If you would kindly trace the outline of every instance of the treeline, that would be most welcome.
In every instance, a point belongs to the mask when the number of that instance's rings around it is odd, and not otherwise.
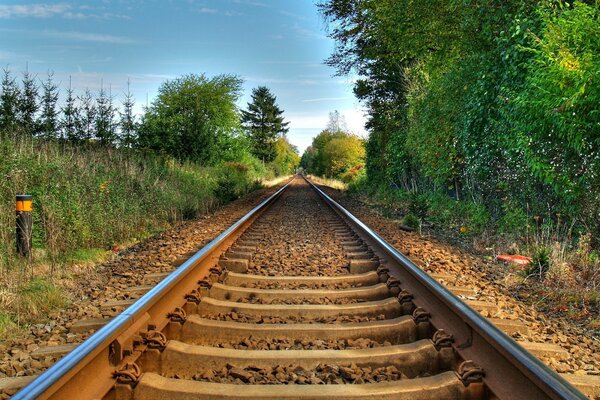
[[[118,104],[110,89],[103,86],[95,93],[85,89],[79,96],[69,84],[63,101],[59,101],[59,89],[51,73],[39,85],[36,77],[26,71],[19,81],[5,68],[0,89],[0,185],[0,276],[18,270],[12,267],[20,262],[15,256],[14,201],[16,193],[28,193],[34,196],[34,256],[37,261],[61,264],[80,251],[111,248],[116,244],[147,236],[179,220],[194,218],[220,204],[236,199],[277,176],[293,173],[299,162],[297,150],[286,138],[287,124],[273,94],[263,86],[255,89],[247,110],[242,111],[235,105],[241,95],[242,79],[231,75],[208,76],[191,74],[163,83],[154,102],[145,108],[141,118],[134,114],[135,103],[129,87]]]
[[[49,72],[43,82],[26,70],[19,81],[4,67],[0,93],[0,135],[16,138],[20,137],[41,139],[70,144],[141,150],[172,157],[181,162],[193,162],[203,166],[212,166],[225,162],[240,163],[257,171],[257,175],[279,175],[292,173],[299,162],[298,150],[286,139],[287,125],[273,95],[267,87],[260,87],[254,90],[252,103],[248,104],[248,111],[238,109],[236,104],[242,93],[242,79],[232,75],[220,75],[213,77],[191,74],[165,82],[160,86],[158,96],[139,118],[134,113],[135,103],[129,83],[118,104],[110,87],[103,86],[95,93],[87,89],[77,96],[70,82],[63,102],[59,102],[60,89],[53,79],[53,73]]]
[[[531,227],[548,226],[567,234],[588,233],[596,249],[600,244],[600,5],[597,0],[579,1],[547,0],[534,2],[521,0],[437,0],[425,2],[402,0],[323,0],[318,7],[329,24],[329,35],[336,41],[336,48],[326,63],[337,68],[339,74],[356,73],[359,77],[353,91],[369,109],[366,167],[369,182],[380,187],[395,188],[414,193],[442,193],[453,198],[484,205],[480,219],[516,236],[525,235]]]
[[[304,170],[311,174],[333,178],[341,179],[344,183],[350,183],[355,181],[360,177],[363,172],[365,160],[365,152],[364,141],[359,137],[349,132],[346,126],[343,118],[338,111],[330,112],[329,121],[327,127],[314,138],[311,145],[306,149],[301,158],[300,165]]]

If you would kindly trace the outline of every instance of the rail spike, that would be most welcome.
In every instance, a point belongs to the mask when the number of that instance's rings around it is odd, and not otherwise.
[[[167,342],[167,338],[162,332],[155,330],[150,330],[146,335],[144,339],[144,343],[151,349],[157,349],[162,351],[166,346]]]
[[[187,319],[187,315],[185,311],[181,307],[177,307],[174,312],[170,313],[167,315],[171,322],[177,322],[183,324]]]
[[[204,288],[209,289],[212,287],[212,283],[207,279],[202,279],[197,282],[200,288]]]
[[[135,385],[141,377],[141,368],[135,363],[126,363],[124,366],[117,370],[113,374],[114,378],[116,379],[118,383],[125,384]]]
[[[198,304],[201,302],[201,295],[198,289],[195,289],[188,293],[184,296],[186,300],[186,301]]]
[[[432,338],[433,343],[437,350],[439,350],[442,348],[447,348],[451,347],[453,342],[454,342],[453,335],[449,334],[442,329],[438,329],[434,334]]]
[[[482,382],[483,378],[485,377],[485,373],[483,369],[477,365],[474,361],[470,360],[466,360],[461,363],[458,368],[457,372],[461,379],[464,385],[467,386],[471,383],[477,383]]]
[[[428,322],[430,317],[431,317],[431,314],[420,307],[417,307],[413,312],[412,316],[414,321],[416,324],[421,323]]]
[[[414,295],[405,289],[403,289],[398,295],[397,297],[399,302],[402,304],[403,303],[407,303],[411,302],[414,298]]]

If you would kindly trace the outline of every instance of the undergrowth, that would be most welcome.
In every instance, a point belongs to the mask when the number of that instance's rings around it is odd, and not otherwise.
[[[453,236],[480,252],[494,256],[501,253],[520,254],[532,257],[532,261],[528,266],[519,270],[506,269],[507,273],[516,272],[520,286],[543,298],[549,310],[566,313],[569,317],[586,318],[599,329],[598,319],[589,319],[600,312],[600,253],[593,248],[594,239],[591,232],[576,228],[573,222],[568,224],[561,220],[561,215],[532,215],[517,204],[507,200],[493,216],[485,205],[468,199],[456,200],[445,193],[429,192],[415,194],[390,187],[369,184],[365,179],[349,186],[349,191],[365,195],[386,217],[401,219],[404,224],[414,228],[424,226]]]
[[[74,146],[60,143],[26,139],[16,139],[0,136],[0,337],[18,326],[31,322],[55,308],[64,305],[61,290],[52,283],[54,278],[63,278],[70,274],[69,265],[100,260],[111,250],[124,243],[132,243],[163,230],[177,222],[204,214],[218,205],[235,199],[257,188],[264,172],[258,167],[241,163],[225,163],[215,166],[201,166],[191,163],[180,163],[170,158],[128,150],[93,146]],[[20,259],[15,250],[15,194],[33,194],[33,257],[29,260]],[[38,277],[43,273],[47,279]]]

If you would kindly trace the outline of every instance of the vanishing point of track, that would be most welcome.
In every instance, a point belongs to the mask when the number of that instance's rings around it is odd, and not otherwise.
[[[305,179],[297,177],[234,224],[64,358],[15,395],[13,399],[110,399],[114,400],[205,399],[525,399],[569,399],[585,397],[473,309],[483,305],[463,302],[433,277],[424,272],[329,197]]]

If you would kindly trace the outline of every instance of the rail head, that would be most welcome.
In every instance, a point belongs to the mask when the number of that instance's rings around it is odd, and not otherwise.
[[[537,398],[564,399],[588,399],[583,394],[499,329],[430,276],[365,224],[357,218],[308,179],[304,178],[332,209],[348,222],[362,238],[366,240],[375,252],[387,262],[386,267],[395,266],[397,271],[401,272],[411,286],[410,290],[433,297],[429,299],[415,297],[415,304],[425,300],[428,306],[438,308],[427,310],[436,315],[436,322],[445,320],[443,306],[453,314],[453,321],[462,323],[463,331],[467,332],[468,339],[459,346],[455,346],[458,353],[484,365],[495,365],[503,372],[495,374],[491,371],[486,371],[485,382],[498,397],[514,399],[518,398],[529,399]],[[524,398],[513,395],[519,392],[517,386],[523,387],[525,393],[531,393]],[[450,326],[443,326],[449,332],[454,333]],[[509,366],[512,370],[507,369],[502,366]],[[503,392],[507,397],[499,396]]]
[[[202,261],[207,259],[221,248],[225,241],[236,235],[275,201],[289,186],[295,178],[294,176],[290,181],[246,214],[196,253],[130,306],[99,330],[12,397],[13,400],[29,400],[41,398],[49,398],[64,385],[68,378],[76,374],[86,367],[85,363],[91,363],[93,359],[103,351],[120,335],[126,332],[136,321],[164,298],[171,290],[185,279]]]

